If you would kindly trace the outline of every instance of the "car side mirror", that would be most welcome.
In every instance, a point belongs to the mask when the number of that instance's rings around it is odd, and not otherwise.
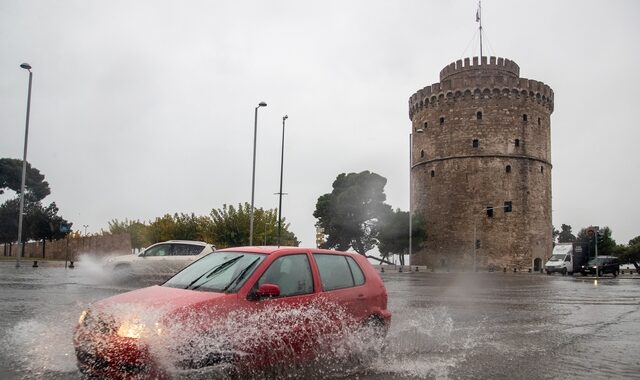
[[[255,294],[257,298],[267,298],[278,297],[280,294],[280,289],[278,285],[266,283],[261,285],[260,285],[258,289]]]

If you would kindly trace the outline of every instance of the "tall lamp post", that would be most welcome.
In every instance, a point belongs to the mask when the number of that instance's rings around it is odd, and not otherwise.
[[[32,81],[32,68],[28,63],[24,63],[19,66],[29,72],[28,95],[26,117],[25,133],[24,144],[23,159],[22,172],[21,185],[19,209],[18,234],[18,249],[16,263],[16,268],[20,267],[20,257],[24,248],[24,243],[22,240],[22,227],[23,223],[24,201],[26,171],[28,135],[29,126],[30,108]]]
[[[264,102],[260,102],[256,108],[255,106],[254,125],[254,131],[253,154],[253,158],[252,181],[251,200],[250,217],[250,238],[249,245],[253,245],[253,238],[254,216],[254,205],[255,183],[256,154],[257,130],[257,123],[258,109],[261,107],[265,107],[268,105]]]
[[[412,156],[413,158],[412,152],[413,134],[409,132],[409,250],[408,248],[409,254],[409,262],[411,265],[412,249],[412,236],[413,232],[412,223],[412,171],[413,161]],[[416,129],[416,133],[422,133],[425,131],[421,128]]]
[[[281,243],[282,217],[281,218],[282,211],[282,199],[283,193],[282,189],[283,183],[283,162],[284,152],[285,130],[285,122],[287,118],[288,120],[288,115],[284,115],[282,119],[282,135],[281,162],[280,183],[279,196],[278,219],[278,232],[277,243],[279,247]]]

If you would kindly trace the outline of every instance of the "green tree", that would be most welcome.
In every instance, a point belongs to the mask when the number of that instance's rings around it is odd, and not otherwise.
[[[249,202],[243,204],[239,204],[237,208],[232,205],[224,204],[222,208],[212,210],[210,214],[211,222],[207,227],[206,235],[211,237],[216,247],[220,248],[249,245],[250,206]],[[253,241],[255,245],[277,245],[277,209],[272,209],[254,208],[254,237]],[[289,231],[290,225],[283,219],[281,245],[286,246],[298,246],[300,243],[295,235]]]
[[[387,259],[390,254],[394,254],[399,255],[400,264],[404,266],[404,255],[409,254],[409,238],[408,234],[409,228],[409,212],[398,209],[385,215],[379,227],[378,239],[379,243],[378,248],[383,258]],[[412,229],[411,238],[412,248],[416,248],[420,246],[425,236],[424,224],[422,218],[414,216],[412,219]]]
[[[109,228],[108,232],[103,232],[103,234],[109,233],[110,234],[117,234],[128,233],[131,239],[132,248],[142,248],[151,244],[148,235],[148,225],[135,219],[135,221],[126,219],[121,221],[114,219],[108,223]]]
[[[59,239],[67,235],[70,231],[71,223],[57,214],[59,210],[55,202],[43,207],[42,201],[50,192],[49,184],[44,180],[45,176],[27,162],[26,168],[24,202],[23,234],[22,241],[32,240]],[[0,205],[0,243],[10,243],[18,240],[19,195],[21,190],[22,170],[22,160],[6,158],[0,158],[0,194],[4,194],[6,190],[12,190],[17,194],[14,198],[9,199]],[[62,233],[61,226],[70,228]]]
[[[602,236],[598,243],[598,255],[614,255],[616,247],[616,242],[612,238],[612,230],[608,227],[604,227],[599,230]],[[576,238],[577,241],[592,244],[595,239],[597,235],[596,234],[593,238],[588,235],[588,227],[580,230]]]
[[[4,194],[5,189],[10,189],[19,194],[21,189],[22,171],[22,160],[7,158],[0,158],[0,194]],[[34,168],[27,162],[26,168],[25,185],[25,201],[40,201],[50,194],[50,190],[48,182],[44,181],[45,176],[41,174],[38,169]]]
[[[49,206],[43,207],[39,202],[33,203],[33,201],[30,205],[31,210],[27,210],[27,217],[25,221],[25,225],[28,231],[28,237],[35,240],[56,240],[61,239],[71,232],[72,224],[57,214],[59,210],[54,201]]]
[[[387,180],[378,174],[367,171],[358,173],[340,174],[333,183],[333,192],[319,196],[313,216],[318,219],[316,226],[324,229],[327,239],[322,245],[323,248],[334,248],[338,250],[345,251],[351,248],[363,255],[377,244],[378,227],[382,218],[391,211],[391,207],[384,203],[386,197],[384,190]]]
[[[572,234],[572,228],[571,226],[566,224],[562,224],[561,226],[561,230],[558,235],[558,242],[561,243],[568,243],[575,242],[576,240],[576,236]]]

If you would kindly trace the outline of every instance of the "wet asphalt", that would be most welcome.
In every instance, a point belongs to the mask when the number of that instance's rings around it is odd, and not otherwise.
[[[373,360],[364,367],[342,373],[339,369],[319,378],[397,379],[521,379],[589,378],[596,379],[640,378],[640,276],[636,274],[601,278],[521,273],[401,273],[388,271],[382,274],[389,294],[389,308],[394,314],[385,349],[377,351]],[[14,262],[0,261],[0,379],[80,379],[76,368],[72,342],[73,329],[82,310],[94,301],[150,284],[145,280],[115,285],[94,262],[79,262],[75,269],[66,269],[59,263],[41,263],[37,269],[27,262],[17,269]]]

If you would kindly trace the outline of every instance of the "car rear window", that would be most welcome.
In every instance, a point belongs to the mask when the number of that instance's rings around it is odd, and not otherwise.
[[[204,246],[197,245],[191,244],[173,244],[172,256],[183,256],[198,255],[203,250]]]
[[[356,286],[363,285],[365,281],[364,275],[361,269],[354,259],[350,257],[346,257],[348,263],[352,273],[354,279],[355,285]]]
[[[364,284],[364,276],[360,268],[354,260],[344,255],[322,254],[313,254],[319,270],[323,289],[327,291],[344,288],[352,287]]]

